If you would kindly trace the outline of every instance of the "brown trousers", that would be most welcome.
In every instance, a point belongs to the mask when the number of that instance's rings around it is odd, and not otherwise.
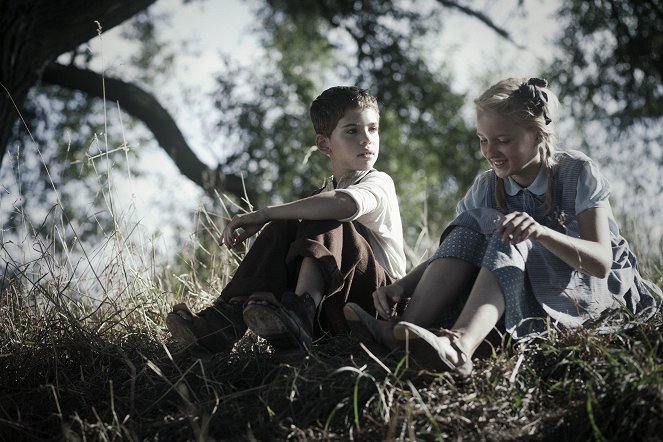
[[[264,291],[273,293],[278,300],[285,291],[294,291],[297,282],[298,272],[303,258],[308,257],[315,259],[324,278],[325,286],[324,299],[317,312],[316,335],[326,332],[335,334],[347,332],[348,327],[343,315],[343,305],[350,301],[358,304],[368,312],[375,314],[371,293],[378,287],[390,284],[393,280],[376,260],[364,234],[365,228],[356,222],[284,220],[271,222],[267,224],[245,256],[231,280],[216,302],[226,302],[235,297],[246,297],[256,292]]]

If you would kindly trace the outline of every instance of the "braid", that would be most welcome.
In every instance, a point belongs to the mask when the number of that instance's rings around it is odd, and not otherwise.
[[[546,169],[547,181],[547,186],[543,210],[543,215],[548,215],[553,208],[555,199],[553,180],[555,172],[556,162],[551,154],[550,147],[545,143],[541,148],[543,159],[543,165]]]
[[[555,172],[556,161],[554,159],[550,154],[550,150],[547,146],[543,146],[539,149],[542,156],[543,167],[546,167],[547,185],[543,209],[543,215],[548,215],[554,207],[554,187],[553,179]],[[501,178],[497,177],[495,188],[495,200],[499,209],[503,211],[507,211],[506,200],[506,194],[504,180]]]
[[[549,214],[554,205],[554,191],[553,180],[556,166],[555,155],[557,144],[552,122],[556,120],[556,112],[559,102],[556,96],[548,87],[547,81],[539,78],[520,79],[516,78],[510,78],[501,81],[490,87],[474,101],[476,107],[488,110],[509,118],[526,129],[534,131],[538,136],[538,147],[542,162],[542,167],[546,168],[547,181],[548,181],[543,210],[545,215]],[[495,187],[495,201],[501,210],[506,210],[506,196],[504,180],[498,177]]]
[[[501,178],[497,177],[497,181],[495,187],[495,200],[499,209],[506,212],[507,208],[506,203],[506,198],[505,193],[506,195],[504,180]]]

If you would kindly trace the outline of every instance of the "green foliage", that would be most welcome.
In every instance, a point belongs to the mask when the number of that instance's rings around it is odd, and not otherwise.
[[[457,201],[481,167],[474,135],[460,115],[466,98],[452,91],[443,66],[431,66],[421,48],[423,39],[430,37],[440,23],[435,14],[424,16],[411,5],[379,1],[329,1],[312,4],[295,1],[271,1],[259,11],[261,40],[265,50],[263,64],[249,75],[229,66],[225,74],[220,76],[217,106],[224,114],[220,127],[241,146],[226,162],[227,171],[247,174],[253,185],[263,192],[255,201],[257,207],[276,200],[287,200],[309,194],[330,173],[327,159],[312,149],[314,134],[308,118],[308,108],[312,100],[327,87],[339,84],[353,84],[369,89],[379,100],[381,107],[381,154],[376,166],[393,176],[400,196],[405,226],[426,224],[441,228],[451,215]],[[409,242],[415,242],[413,232]]]
[[[573,120],[574,129],[564,143],[565,148],[579,148],[588,152],[612,183],[612,206],[621,227],[628,226],[632,233],[628,238],[650,236],[638,241],[642,247],[638,256],[659,259],[662,248],[660,231],[662,182],[659,177],[663,159],[663,124],[663,105],[661,83],[663,79],[663,3],[659,0],[630,1],[626,0],[599,0],[595,1],[565,0],[557,13],[563,31],[555,39],[555,57],[547,68],[551,82]]]
[[[31,98],[26,107],[24,116],[28,129],[17,130],[9,146],[4,166],[0,171],[0,176],[5,192],[15,197],[10,204],[3,205],[1,215],[4,241],[17,240],[24,232],[24,227],[42,236],[47,242],[52,241],[58,250],[71,241],[85,240],[91,237],[99,238],[104,232],[113,231],[112,218],[103,210],[109,203],[103,189],[107,188],[114,162],[124,164],[127,152],[121,148],[106,147],[104,135],[105,131],[103,111],[99,104],[85,100],[81,95],[54,88],[41,88],[31,92]],[[47,226],[57,224],[58,220],[72,227],[59,231],[51,231]],[[90,210],[82,201],[92,201],[94,209]],[[45,93],[49,95],[49,99],[45,101]],[[10,203],[8,195],[5,202]]]
[[[15,240],[22,234],[21,226],[27,224],[29,229],[37,231],[47,241],[54,242],[59,251],[66,243],[93,239],[99,241],[113,231],[112,199],[107,192],[116,170],[125,170],[137,157],[136,150],[126,144],[124,132],[131,132],[138,140],[142,135],[136,120],[121,112],[116,104],[91,99],[82,93],[54,86],[39,86],[33,88],[21,111],[22,122],[16,126],[8,145],[4,165],[0,170],[0,181],[8,194],[17,196],[13,202],[0,208],[4,241]],[[172,54],[167,45],[160,40],[155,28],[155,18],[145,11],[137,16],[127,25],[124,38],[142,40],[139,53],[132,58],[132,63],[142,74],[139,81],[152,81],[158,72],[166,73],[172,64]],[[68,55],[69,62],[83,68],[88,67],[94,57],[88,50],[80,48]],[[43,226],[62,219],[71,227],[59,232],[50,232]],[[44,212],[49,212],[50,222],[44,219]]]
[[[637,123],[654,123],[663,116],[663,92],[660,87],[663,77],[663,5],[660,0],[631,1],[627,0],[602,0],[596,1],[566,0],[559,12],[561,20],[565,22],[564,32],[558,42],[560,56],[551,66],[555,73],[555,82],[560,83],[564,93],[573,98],[575,115],[599,120],[608,119],[615,133]]]
[[[135,69],[136,75],[132,77],[132,82],[148,85],[154,83],[160,75],[167,75],[172,73],[177,52],[173,47],[172,43],[163,40],[160,28],[168,23],[168,17],[154,15],[149,8],[134,16],[123,29],[122,37],[128,41],[141,41],[137,53],[131,55],[128,61],[128,65]]]

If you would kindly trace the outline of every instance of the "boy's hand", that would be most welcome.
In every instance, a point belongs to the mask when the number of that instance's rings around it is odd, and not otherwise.
[[[393,319],[393,306],[397,304],[402,298],[404,290],[400,285],[396,284],[389,285],[377,288],[372,294],[375,308],[379,316],[385,319]]]
[[[259,209],[258,211],[235,215],[222,231],[220,242],[230,248],[242,242],[256,233],[262,228],[265,223],[269,221]]]

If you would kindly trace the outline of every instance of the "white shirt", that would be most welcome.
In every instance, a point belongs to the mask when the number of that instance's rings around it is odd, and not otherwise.
[[[357,208],[356,212],[351,216],[337,221],[346,222],[357,221],[368,229],[368,241],[378,262],[392,278],[400,278],[405,275],[406,261],[403,249],[404,240],[399,205],[393,181],[388,174],[375,170],[369,173],[368,171],[355,174],[349,177],[343,177],[334,189],[333,179],[328,179],[323,191],[335,190],[347,194],[355,201]]]

